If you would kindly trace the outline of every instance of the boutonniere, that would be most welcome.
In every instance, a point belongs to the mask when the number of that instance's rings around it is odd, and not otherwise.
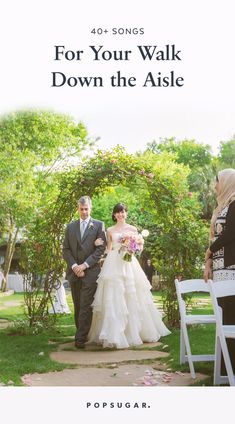
[[[90,222],[88,228],[89,229],[93,228],[94,226],[93,222]]]

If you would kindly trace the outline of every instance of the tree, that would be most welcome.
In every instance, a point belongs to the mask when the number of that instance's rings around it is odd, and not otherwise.
[[[177,141],[174,137],[169,139],[161,139],[159,143],[153,142],[147,144],[147,149],[155,153],[160,153],[165,151],[176,154],[176,162],[186,165],[190,166],[191,169],[197,167],[202,167],[211,163],[212,158],[211,149],[210,145],[207,145],[202,143],[198,143],[194,140],[186,140]]]
[[[215,182],[215,176],[217,172],[217,160],[213,160],[213,162],[209,165],[192,169],[188,177],[189,189],[191,191],[198,194],[198,199],[200,202],[202,207],[201,212],[201,218],[210,221],[214,209],[216,205],[215,194],[214,190]]]
[[[92,144],[87,138],[87,131],[81,123],[75,124],[70,116],[44,111],[20,111],[1,117],[0,122],[0,142],[1,146],[0,159],[0,179],[1,183],[0,206],[0,218],[1,232],[5,234],[7,245],[3,273],[2,290],[5,291],[7,286],[7,277],[14,251],[16,241],[20,231],[25,231],[33,216],[41,207],[45,200],[50,198],[56,189],[56,171],[61,170],[63,166],[68,166],[68,162],[71,157],[81,156],[83,150]]]
[[[0,205],[0,220],[2,231],[2,240],[4,237],[7,241],[7,245],[4,263],[2,287],[2,291],[6,291],[7,282],[7,278],[15,248],[15,246],[20,229],[25,225],[33,211],[35,202],[37,202],[37,199],[35,187],[35,178],[33,170],[33,157],[30,153],[26,156],[21,152],[17,152],[17,160],[10,146],[5,146],[5,149],[0,152],[0,172],[1,182]]]
[[[163,139],[158,143],[154,141],[148,144],[147,150],[156,154],[160,154],[162,152],[166,152],[170,153],[176,162],[189,167],[190,171],[188,175],[188,182],[190,191],[199,193],[199,201],[201,202],[202,206],[201,214],[203,219],[210,220],[215,205],[214,188],[214,182],[217,171],[217,159],[211,155],[211,148],[208,144],[198,143],[194,140],[184,140],[178,141],[174,138],[169,139]]]
[[[219,157],[218,155],[219,160],[220,168],[235,168],[235,134],[230,141],[222,141],[220,142],[220,146]]]

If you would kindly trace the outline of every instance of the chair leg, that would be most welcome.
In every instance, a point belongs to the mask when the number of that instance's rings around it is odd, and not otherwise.
[[[214,372],[214,385],[218,385],[221,384],[221,346],[219,337],[216,333],[215,351],[215,355]]]
[[[191,350],[188,335],[186,324],[182,326],[184,341],[186,349],[187,355],[187,357],[189,365],[191,376],[194,380],[196,377],[195,372],[193,364]]]
[[[185,351],[185,345],[182,326],[181,324],[180,329],[180,364],[184,364],[186,362]]]

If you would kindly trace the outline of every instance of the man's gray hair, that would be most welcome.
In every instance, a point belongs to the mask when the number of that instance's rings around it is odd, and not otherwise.
[[[80,203],[82,205],[88,204],[91,208],[92,206],[92,202],[90,197],[88,196],[83,196],[79,198],[77,202],[78,207]]]

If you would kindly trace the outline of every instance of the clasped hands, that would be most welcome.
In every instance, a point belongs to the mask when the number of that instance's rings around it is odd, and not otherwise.
[[[77,265],[73,267],[73,271],[76,275],[78,277],[83,277],[85,274],[84,270],[87,268],[85,264],[79,264],[81,265]]]

